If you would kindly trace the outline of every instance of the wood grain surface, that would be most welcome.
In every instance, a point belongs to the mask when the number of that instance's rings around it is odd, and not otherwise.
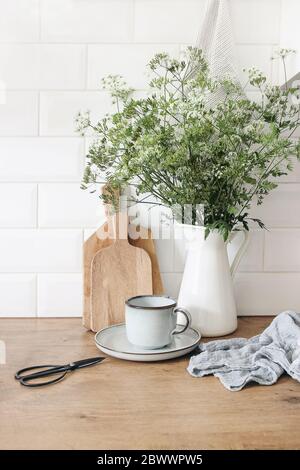
[[[91,313],[91,267],[93,259],[97,252],[112,245],[115,241],[111,238],[103,236],[108,232],[108,224],[106,221],[102,226],[85,241],[83,247],[83,307],[82,320],[83,326],[89,330],[92,326]],[[136,226],[135,230],[141,235],[137,238],[128,238],[130,245],[143,249],[149,256],[151,261],[152,275],[152,282],[153,294],[159,295],[164,293],[164,290],[157,257],[156,253],[155,244],[153,239],[151,230],[144,227]]]
[[[256,385],[250,386],[240,392],[228,392],[215,377],[193,378],[186,371],[188,357],[159,363],[137,363],[108,358],[101,364],[72,373],[62,382],[42,389],[27,389],[15,381],[14,374],[18,368],[41,363],[64,363],[100,354],[94,343],[94,334],[83,329],[80,318],[58,319],[0,319],[0,339],[5,342],[7,353],[7,365],[0,365],[0,449],[221,449],[300,449],[300,384],[287,376],[281,377],[277,384],[269,387]],[[239,319],[239,327],[233,336],[249,337],[262,331],[272,321],[271,317],[245,317]]]
[[[84,243],[83,248],[83,307],[82,320],[84,328],[91,329],[91,310],[90,306],[91,284],[91,267],[92,261],[95,255],[98,251],[111,245],[114,242],[109,237],[103,238],[99,237],[96,230]],[[103,233],[108,232],[108,225],[106,221],[99,229],[99,233]]]
[[[108,224],[114,226],[114,233],[115,239],[113,244],[97,252],[92,261],[91,270],[91,329],[95,332],[107,326],[125,322],[125,302],[128,298],[139,295],[149,294],[153,294],[152,279],[152,267],[150,257],[146,251],[140,248],[132,246],[128,241],[128,220],[127,213],[119,213],[112,217],[113,224]]]
[[[102,236],[108,232],[108,223],[106,222],[100,227],[98,231],[93,233],[85,242],[83,248],[83,284],[84,288],[83,303],[83,324],[86,329],[91,329],[91,267],[92,261],[97,252],[102,249],[112,245],[115,241],[111,238]],[[150,258],[152,270],[152,281],[153,293],[159,295],[164,293],[164,290],[157,257],[154,239],[153,240],[151,230],[144,227],[137,226],[136,230],[140,233],[140,237],[136,238],[129,238],[129,243],[133,246],[140,248],[146,251]]]
[[[153,294],[160,295],[164,293],[164,289],[162,280],[160,272],[159,264],[156,252],[155,242],[152,236],[151,229],[137,225],[136,230],[141,235],[137,238],[131,238],[129,235],[129,243],[134,246],[142,249],[146,251],[149,256],[151,260],[152,272],[152,280]]]

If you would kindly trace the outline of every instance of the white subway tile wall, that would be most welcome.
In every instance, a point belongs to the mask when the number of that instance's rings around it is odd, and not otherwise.
[[[247,72],[244,71],[254,66],[261,70],[268,78],[270,80],[272,80],[272,67],[273,61],[271,61],[273,50],[273,45],[261,45],[255,44],[251,45],[243,44],[236,46],[236,53],[239,65],[240,65],[240,78],[242,83],[246,85],[246,90],[251,90],[251,86],[247,85]]]
[[[294,229],[275,229],[266,233],[266,244],[264,256],[264,263],[265,271],[274,272],[300,272],[300,230]]]
[[[206,0],[150,0],[139,0],[135,2],[134,25],[134,38],[135,42],[158,43],[194,43],[198,36],[205,11],[206,5]]]
[[[0,102],[0,136],[37,136],[39,126],[38,91],[5,91],[5,100]],[[5,84],[5,82],[0,77],[0,81]]]
[[[101,119],[105,114],[111,110],[111,104],[108,94],[102,91],[98,92],[88,91],[66,91],[42,91],[40,94],[40,135],[45,136],[75,136],[75,117],[79,110],[91,112],[91,119]]]
[[[31,183],[0,183],[0,211],[1,215],[0,220],[0,228],[35,228],[37,224],[37,184]]]
[[[56,317],[75,316],[80,316],[82,313],[82,278],[81,274],[72,274],[74,273],[62,274],[56,273],[54,274],[38,274],[37,279],[37,296],[39,316],[52,316]]]
[[[27,90],[60,89],[84,89],[85,85],[85,71],[86,49],[84,45],[59,44],[6,44],[0,46],[1,79],[6,83],[8,89],[16,90],[21,89]]]
[[[41,39],[45,42],[74,43],[105,42],[119,43],[132,41],[133,31],[134,0],[41,0],[41,16],[40,20],[41,28]]]
[[[5,274],[0,274],[0,296],[1,300],[0,305],[0,316],[8,317],[9,316],[15,316],[30,317],[35,316],[37,311],[36,306],[37,297],[36,284],[36,274],[19,274],[15,273],[11,274],[7,273]]]
[[[147,81],[144,66],[155,52],[164,50],[176,55],[187,44],[195,43],[205,14],[206,0],[0,0],[0,83],[5,92],[1,94],[0,114],[0,316],[77,316],[81,314],[82,296],[81,266],[82,243],[104,219],[103,210],[96,195],[80,190],[86,148],[92,139],[79,137],[74,131],[74,117],[79,110],[90,110],[94,119],[100,118],[112,108],[106,93],[99,89],[102,76],[112,73],[123,74],[132,86],[143,92]],[[239,315],[275,314],[286,308],[300,309],[300,165],[296,162],[294,171],[282,180],[277,190],[266,199],[266,204],[252,211],[266,222],[269,231],[253,230],[247,252],[242,261],[235,279],[235,285]],[[270,62],[270,57],[282,39],[283,18],[291,17],[281,9],[289,2],[278,0],[230,0],[239,69],[257,64],[274,83],[281,77],[278,62]],[[176,297],[180,286],[186,251],[184,244],[178,240],[157,242],[158,256],[167,294]],[[229,249],[231,260],[240,242],[239,236]],[[288,39],[291,47],[293,35],[289,30]],[[255,99],[255,93],[249,89],[249,96]]]
[[[91,89],[99,89],[100,83],[100,78],[112,74],[122,75],[127,82],[135,89],[145,89],[149,79],[149,74],[145,66],[157,51],[157,44],[123,44],[119,45],[113,44],[105,45],[88,45],[88,87]],[[159,48],[177,57],[179,53],[179,48],[177,45],[161,44]]]
[[[53,272],[80,272],[82,264],[81,261],[81,248],[83,240],[82,230],[54,229],[2,229],[0,232],[0,272],[22,273]]]
[[[230,0],[231,6],[231,11],[236,42],[243,44],[255,44],[259,45],[266,44],[278,44],[280,35],[281,0]]]
[[[7,182],[67,182],[72,181],[78,183],[82,177],[85,157],[85,151],[84,140],[81,138],[75,138],[61,137],[57,138],[37,137],[28,137],[24,138],[14,137],[0,138],[0,181]]]
[[[288,184],[282,184],[280,183],[276,189],[265,198],[264,204],[253,208],[253,214],[254,216],[262,219],[268,228],[279,227],[300,228],[300,184],[296,184],[292,183]]]
[[[235,293],[239,315],[275,315],[286,310],[294,310],[299,312],[299,293],[300,273],[237,273],[235,280]]]
[[[1,0],[0,3],[1,12],[0,17],[0,42],[38,42],[39,40],[40,21],[39,14],[39,0]]]
[[[39,208],[38,213],[39,227],[51,227],[55,228],[59,227],[76,228],[83,226],[92,227],[97,226],[98,221],[104,216],[103,206],[99,202],[99,197],[97,193],[91,194],[86,191],[83,192],[78,183],[41,183],[39,186]]]

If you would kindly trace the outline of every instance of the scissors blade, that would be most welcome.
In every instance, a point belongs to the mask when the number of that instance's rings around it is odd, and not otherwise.
[[[72,362],[72,363],[68,365],[73,369],[81,368],[90,366],[101,362],[106,358],[104,357],[93,357],[95,358],[90,358],[82,360]]]

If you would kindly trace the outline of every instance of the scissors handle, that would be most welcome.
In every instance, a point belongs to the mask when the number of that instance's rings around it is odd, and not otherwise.
[[[101,362],[106,358],[103,357],[95,357],[91,358],[77,361],[64,365],[43,365],[33,366],[21,369],[15,375],[15,379],[19,381],[22,385],[30,387],[37,387],[55,383],[61,381],[65,377],[68,372],[85,367],[88,367],[97,364]],[[52,380],[44,382],[31,382],[42,377],[46,377],[59,374],[59,376]],[[37,369],[41,369],[40,371],[31,373],[30,372]]]
[[[50,384],[55,383],[63,379],[69,370],[70,370],[68,366],[50,365],[42,365],[38,366],[34,366],[22,369],[18,371],[15,375],[15,377],[22,385],[30,387],[36,387]],[[31,381],[42,377],[46,377],[51,375],[55,375],[62,372],[62,374],[58,377],[52,380],[45,382],[30,383]],[[23,374],[26,372],[31,371],[37,369],[45,369],[35,373]]]

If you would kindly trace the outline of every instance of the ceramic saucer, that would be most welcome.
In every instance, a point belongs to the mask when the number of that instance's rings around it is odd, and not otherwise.
[[[127,340],[125,324],[118,324],[103,329],[96,333],[95,338],[96,345],[100,350],[108,355],[121,359],[133,361],[144,361],[146,362],[159,361],[176,358],[191,352],[199,344],[201,337],[200,333],[196,330],[192,328],[187,329],[184,333],[176,336],[171,344],[159,349],[147,350],[141,348],[133,345]]]

